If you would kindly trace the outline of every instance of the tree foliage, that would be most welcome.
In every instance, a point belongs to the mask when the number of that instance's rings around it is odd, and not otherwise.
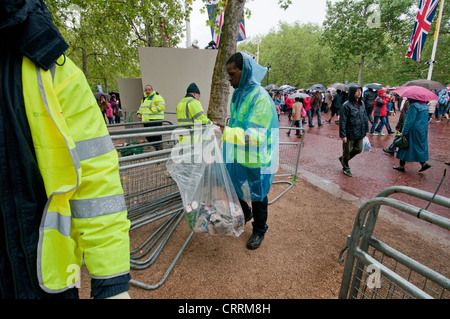
[[[120,77],[140,77],[140,72],[137,47],[148,46],[174,46],[181,42],[185,19],[191,10],[190,6],[183,7],[189,1],[165,0],[153,0],[149,1],[135,0],[96,1],[92,0],[45,0],[56,24],[70,46],[66,54],[72,58],[82,69],[93,89],[99,84],[103,85],[103,89],[109,91],[117,89],[116,79]]]
[[[333,76],[331,69],[330,52],[329,46],[325,45],[322,40],[322,30],[319,25],[310,23],[306,24],[295,23],[291,24],[280,22],[277,29],[264,36],[260,40],[260,50],[259,63],[264,66],[270,65],[268,76],[263,80],[263,84],[279,83],[280,85],[287,84],[305,88],[310,86],[315,83],[330,82]],[[256,54],[257,50],[258,40],[254,39],[247,43],[239,45],[239,49],[245,51]]]
[[[326,19],[324,23],[324,39],[333,49],[332,60],[334,66],[342,70],[346,70],[351,62],[359,65],[358,83],[362,83],[362,75],[366,59],[379,60],[384,59],[391,51],[390,44],[406,38],[404,32],[407,21],[411,20],[412,9],[413,0],[407,0],[379,1],[375,0],[343,0],[335,2],[327,1],[327,8]]]

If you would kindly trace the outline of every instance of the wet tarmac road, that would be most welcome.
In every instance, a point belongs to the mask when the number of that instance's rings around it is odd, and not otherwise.
[[[392,167],[400,164],[398,159],[383,152],[383,148],[388,148],[394,137],[383,128],[384,136],[374,136],[367,134],[373,148],[369,151],[358,155],[349,162],[353,177],[348,177],[342,173],[342,167],[338,159],[342,154],[342,145],[338,131],[339,125],[334,123],[336,116],[330,124],[324,120],[330,119],[330,112],[322,114],[322,126],[317,126],[317,116],[313,120],[314,127],[303,124],[305,131],[304,144],[301,152],[299,170],[314,174],[328,183],[334,183],[341,189],[365,201],[374,197],[381,191],[392,186],[408,186],[434,193],[443,179],[444,171],[450,167],[444,163],[450,160],[450,122],[443,121],[437,124],[434,118],[429,124],[429,162],[431,168],[424,172],[419,173],[420,163],[406,163],[406,173],[395,171]],[[399,199],[421,208],[425,208],[428,203],[422,200],[395,194],[390,197]],[[450,198],[449,171],[436,194]],[[427,210],[450,219],[450,210],[432,203]],[[292,130],[290,136],[286,135],[284,130],[280,130],[280,141],[298,141]],[[280,115],[280,127],[290,126],[286,112]],[[399,112],[395,116],[389,118],[390,124],[394,130],[399,116]],[[405,219],[417,219],[414,217],[406,216]],[[444,232],[445,237],[450,238],[448,232]]]

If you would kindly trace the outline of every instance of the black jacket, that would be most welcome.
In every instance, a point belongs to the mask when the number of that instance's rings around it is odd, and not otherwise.
[[[339,132],[340,138],[348,137],[346,138],[352,140],[364,138],[369,130],[368,119],[365,108],[364,102],[360,100],[356,101],[354,97],[356,91],[358,87],[352,85],[349,89],[349,99],[343,105],[340,112],[339,125]]]
[[[369,89],[365,92],[363,100],[365,105],[365,108],[372,111],[375,105],[375,101],[378,96],[377,91],[373,91],[372,89]]]
[[[337,92],[334,96],[332,102],[332,106],[335,110],[339,111],[341,109],[343,101],[343,95],[339,92]]]

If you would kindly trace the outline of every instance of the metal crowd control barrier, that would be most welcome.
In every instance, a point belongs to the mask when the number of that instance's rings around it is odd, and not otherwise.
[[[381,191],[376,197],[365,202],[358,211],[351,236],[347,238],[347,243],[340,253],[339,258],[340,263],[344,262],[342,256],[345,250],[347,251],[339,298],[401,299],[405,298],[448,299],[450,295],[450,282],[449,278],[405,255],[372,236],[380,208],[383,205],[391,207],[399,211],[416,217],[446,230],[450,230],[450,220],[446,218],[396,199],[388,198],[391,194],[400,193],[431,202],[450,209],[450,199],[411,187],[399,186],[394,186]]]
[[[171,136],[174,130],[183,128],[192,131],[188,125],[174,125],[167,121],[161,121],[161,126],[153,127],[142,127],[142,122],[123,123],[114,125],[108,125],[108,129],[121,126],[126,128],[110,129],[109,132],[119,154],[119,171],[128,210],[128,216],[131,223],[130,232],[154,222],[158,222],[153,231],[147,238],[130,252],[130,264],[132,269],[143,270],[153,265],[183,217],[184,212],[178,187],[171,177],[166,168],[166,162],[169,158],[172,148],[176,141]],[[162,285],[172,270],[192,236],[192,231],[187,238],[161,278],[156,284],[151,285],[132,279],[130,284],[146,289],[156,289]],[[162,136],[162,142],[143,143],[146,136]],[[157,143],[163,144],[163,150],[152,150]]]
[[[276,195],[274,199],[270,200],[268,204],[272,204],[283,195],[293,187],[297,177],[298,168],[299,164],[301,149],[303,145],[303,140],[305,135],[305,131],[303,128],[291,127],[280,127],[279,133],[280,137],[290,130],[293,134],[298,131],[301,136],[296,142],[279,142],[278,170],[275,174],[273,184],[289,184],[286,188],[282,190],[282,192]],[[288,177],[292,178],[292,180],[283,180]]]

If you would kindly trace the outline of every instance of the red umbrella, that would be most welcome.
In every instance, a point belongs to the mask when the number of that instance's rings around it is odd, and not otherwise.
[[[404,97],[421,101],[427,102],[433,100],[438,100],[438,96],[434,93],[427,89],[423,87],[417,86],[407,86],[403,87],[400,87],[394,90],[393,93],[396,93],[402,97]]]

